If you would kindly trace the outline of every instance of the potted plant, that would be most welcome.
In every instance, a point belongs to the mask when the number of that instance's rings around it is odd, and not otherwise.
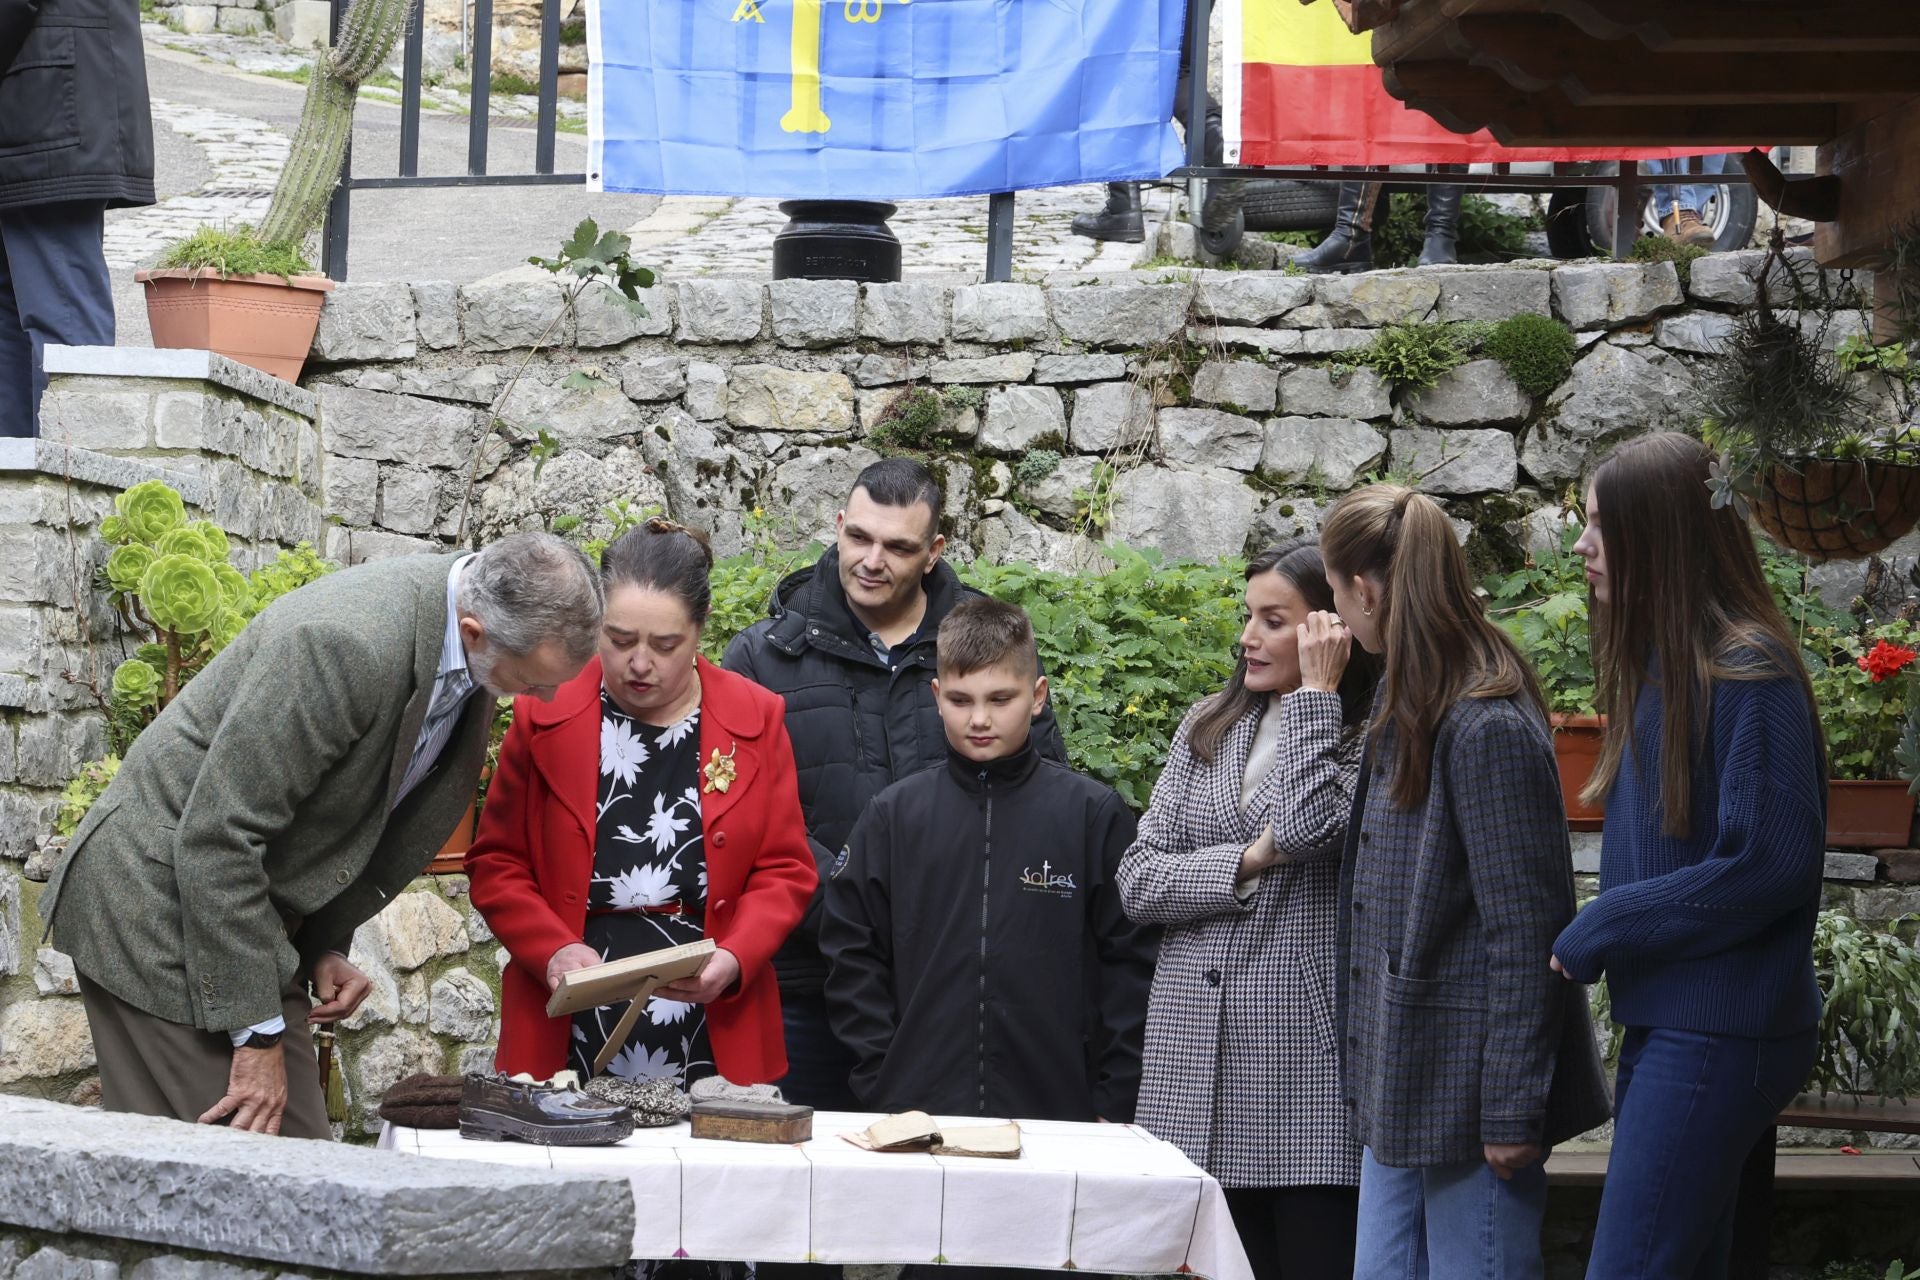
[[[1912,624],[1892,621],[1852,635],[1821,628],[1808,631],[1803,646],[1829,755],[1828,841],[1833,846],[1849,848],[1907,847],[1916,802],[1905,780],[1897,777],[1896,764],[1908,719],[1917,633]]]
[[[1606,721],[1596,713],[1584,562],[1571,550],[1580,530],[1571,520],[1563,525],[1558,544],[1535,553],[1517,573],[1491,576],[1483,582],[1492,616],[1514,639],[1535,670],[1547,699],[1569,828],[1579,831],[1601,830],[1603,812],[1579,800],[1598,758]]]
[[[343,16],[335,46],[318,54],[310,72],[302,114],[266,215],[258,227],[202,228],[167,250],[158,269],[135,274],[145,288],[155,345],[211,350],[290,381],[297,379],[317,329],[320,309],[333,282],[315,274],[302,254],[309,236],[321,226],[331,192],[341,178],[360,83],[383,65],[408,21],[409,0],[354,0]]]

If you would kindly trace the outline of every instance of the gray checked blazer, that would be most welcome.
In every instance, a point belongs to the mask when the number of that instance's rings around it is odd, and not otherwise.
[[[1339,1095],[1333,985],[1340,853],[1359,767],[1360,736],[1343,730],[1339,695],[1303,689],[1283,699],[1280,756],[1244,811],[1241,788],[1262,712],[1254,709],[1229,729],[1211,765],[1196,760],[1187,744],[1197,706],[1178,730],[1145,817],[1117,875],[1124,905],[1133,920],[1165,925],[1150,1001],[1136,1120],[1231,1188],[1357,1184],[1360,1160]],[[1270,822],[1278,849],[1299,859],[1263,872],[1247,901],[1235,895],[1241,854]]]
[[[1393,804],[1391,730],[1382,728],[1371,750],[1342,864],[1339,970],[1344,1102],[1352,1113],[1355,1137],[1390,1167],[1430,1167],[1482,1159],[1482,1144],[1559,1143],[1607,1120],[1610,1108],[1583,987],[1550,971],[1551,945],[1576,911],[1568,831],[1549,731],[1535,710],[1512,698],[1464,698],[1447,711],[1437,734],[1429,794],[1411,810]]]

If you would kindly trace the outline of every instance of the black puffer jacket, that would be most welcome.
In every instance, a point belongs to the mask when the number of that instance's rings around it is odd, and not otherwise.
[[[154,203],[154,144],[137,0],[0,0],[0,210],[71,201],[103,201],[111,208]]]
[[[776,589],[767,619],[739,634],[728,647],[722,664],[783,696],[796,760],[801,802],[823,885],[833,862],[869,801],[888,785],[947,758],[948,747],[929,683],[935,675],[934,630],[959,601],[974,593],[943,560],[927,575],[928,621],[908,656],[891,672],[856,628],[839,581],[836,549],[830,548],[815,565],[790,574]],[[827,971],[818,944],[820,898],[818,893],[808,915],[774,959],[782,991],[819,993]],[[1064,746],[1050,706],[1034,726],[1032,742],[1043,757],[1064,762]]]

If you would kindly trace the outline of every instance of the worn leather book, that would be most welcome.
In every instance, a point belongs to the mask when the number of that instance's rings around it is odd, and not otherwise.
[[[1017,1121],[995,1125],[946,1127],[942,1129],[932,1151],[934,1155],[1018,1159],[1021,1154],[1021,1132]]]

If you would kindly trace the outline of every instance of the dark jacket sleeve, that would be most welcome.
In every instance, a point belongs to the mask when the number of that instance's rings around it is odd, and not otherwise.
[[[826,884],[820,944],[829,966],[825,987],[829,1018],[834,1032],[856,1059],[850,1082],[855,1096],[865,1105],[871,1098],[896,1029],[897,1017],[892,984],[891,839],[888,807],[876,801],[864,814],[851,834],[845,862],[835,867]]]
[[[0,0],[0,77],[5,76],[28,35],[39,19],[40,0]]]
[[[1094,1098],[1099,1118],[1124,1124],[1133,1121],[1141,1078],[1145,1020],[1159,942],[1158,929],[1133,923],[1126,913],[1118,880],[1119,865],[1136,837],[1136,822],[1131,812],[1117,795],[1110,795],[1097,814],[1093,836],[1101,875],[1089,906],[1098,963],[1098,1023],[1094,1046]]]

